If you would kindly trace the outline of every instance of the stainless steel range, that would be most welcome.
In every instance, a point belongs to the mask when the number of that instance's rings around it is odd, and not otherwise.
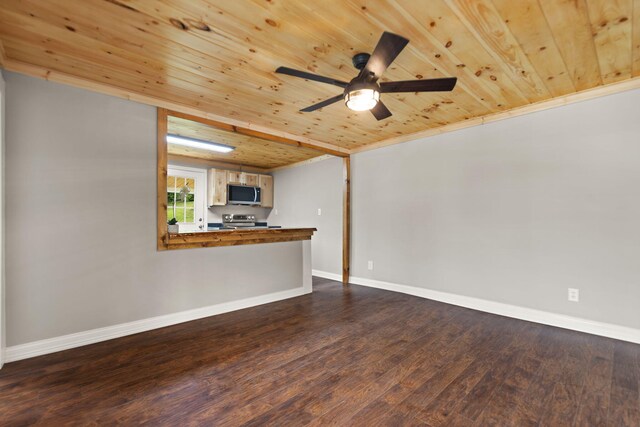
[[[255,225],[256,220],[255,215],[251,214],[223,214],[222,219],[223,229],[255,228],[256,224]]]

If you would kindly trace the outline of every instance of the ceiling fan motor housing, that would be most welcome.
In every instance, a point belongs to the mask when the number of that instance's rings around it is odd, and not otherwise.
[[[347,85],[344,91],[345,97],[347,93],[352,92],[358,90],[366,89],[370,89],[375,91],[380,92],[380,86],[375,82],[367,81],[360,78],[356,77]]]
[[[370,54],[366,53],[358,53],[352,57],[352,62],[355,68],[359,70],[363,69],[367,63],[370,57]]]

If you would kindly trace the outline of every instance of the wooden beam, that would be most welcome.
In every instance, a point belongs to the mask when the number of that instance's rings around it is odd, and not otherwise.
[[[3,46],[1,39],[0,41],[0,67],[3,68],[6,66],[7,60],[6,53]]]
[[[633,7],[633,16],[632,21],[633,30],[632,41],[632,71],[633,77],[640,77],[640,0],[634,0]]]
[[[621,82],[605,85],[564,96],[530,104],[520,107],[493,114],[477,117],[443,126],[437,127],[414,133],[399,136],[356,148],[351,150],[351,154],[367,151],[388,146],[458,130],[535,112],[562,106],[607,95],[640,88],[640,77],[636,77]]]
[[[230,163],[212,160],[174,154],[168,153],[168,163],[170,164],[174,163],[203,168],[206,169],[213,168],[245,172],[260,173],[265,174],[271,172],[272,169],[259,168],[257,167],[240,164]]]
[[[350,269],[350,245],[351,223],[351,202],[350,197],[351,193],[350,188],[350,157],[345,157],[343,160],[343,235],[342,262],[342,281],[345,286],[349,283]]]
[[[329,154],[334,156],[345,157],[349,156],[348,150],[341,148],[341,152],[334,148],[325,148],[312,145],[289,138],[281,137],[250,129],[246,129],[237,127],[236,132],[246,135],[264,139],[279,143],[301,147],[312,148],[325,154]]]
[[[47,80],[65,84],[146,104],[170,110],[174,113],[182,113],[189,116],[207,120],[219,127],[231,130],[238,128],[246,135],[259,137],[273,141],[287,144],[312,148],[322,152],[338,156],[344,156],[349,154],[349,150],[338,146],[262,126],[252,123],[237,120],[202,111],[189,106],[152,96],[134,92],[111,85],[94,81],[34,65],[7,59],[3,67],[8,70]]]
[[[220,121],[198,116],[197,115],[182,113],[184,112],[170,110],[167,115],[171,116],[176,117],[192,121],[196,121],[215,128],[231,132],[236,132],[236,126],[230,124],[224,123]]]
[[[167,173],[168,169],[166,136],[167,132],[167,123],[168,113],[166,109],[158,108],[157,111],[157,248],[159,251],[168,249],[167,207]]]
[[[257,138],[288,145],[313,149],[323,153],[341,157],[348,156],[348,153],[331,148],[320,147],[314,144],[307,143],[297,139],[288,138],[234,125],[229,124],[214,120],[188,114],[176,111],[169,111],[169,115],[187,120],[199,122],[215,128]]]

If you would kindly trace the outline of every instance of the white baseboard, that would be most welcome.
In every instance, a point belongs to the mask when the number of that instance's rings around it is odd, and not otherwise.
[[[135,321],[52,338],[8,347],[5,354],[5,362],[10,362],[64,350],[108,340],[177,324],[202,318],[269,303],[299,296],[310,293],[311,289],[303,287],[219,304]]]
[[[312,270],[312,275],[315,276],[332,280],[341,281],[342,281],[342,275],[340,274],[333,273],[317,270]]]
[[[351,276],[350,283],[402,293],[473,309],[481,311],[518,319],[548,325],[592,334],[640,344],[640,330],[627,327],[559,314],[518,306],[433,290]],[[322,277],[332,279],[338,275],[314,270],[312,274]],[[333,280],[341,280],[340,277]]]

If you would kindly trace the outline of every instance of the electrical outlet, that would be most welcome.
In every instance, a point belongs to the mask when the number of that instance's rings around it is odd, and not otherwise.
[[[374,269],[373,262],[372,260],[369,260],[367,266],[368,270],[372,270]]]
[[[317,212],[318,216],[321,216],[322,214],[321,208],[318,208]]]
[[[579,289],[573,288],[568,288],[568,300],[572,302],[579,302]]]
[[[275,209],[274,212],[275,215],[278,215],[278,209]]]

